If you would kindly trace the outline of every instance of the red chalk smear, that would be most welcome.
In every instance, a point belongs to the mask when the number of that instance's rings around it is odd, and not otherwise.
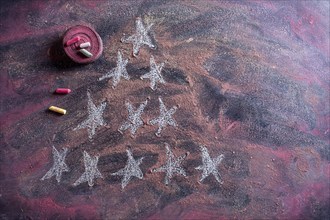
[[[78,217],[77,214],[78,213],[86,219],[99,219],[96,208],[92,205],[81,205],[81,204],[74,206],[68,207],[62,206],[54,201],[51,197],[45,198],[33,199],[29,198],[29,199],[21,197],[22,198],[18,198],[18,202],[24,203],[21,206],[25,208],[24,213],[30,214],[32,216],[38,216],[39,219],[47,219],[51,216],[60,214],[59,219],[75,219]]]
[[[304,8],[298,12],[297,16],[299,19],[294,18],[289,15],[289,20],[291,27],[292,31],[301,39],[309,44],[314,46],[327,56],[329,56],[329,40],[323,36],[327,36],[326,31],[323,27],[322,25],[326,25],[324,24],[319,22],[322,21],[327,21],[327,19],[322,19],[317,16],[322,16],[315,12],[311,11],[306,8]],[[325,24],[328,25],[330,24]]]
[[[11,108],[5,111],[0,114],[0,129],[6,129],[13,124],[29,115],[41,110],[48,106],[51,101],[50,97],[44,97],[39,100],[32,100],[23,104],[20,104],[16,106],[11,106]],[[16,91],[19,90],[20,84],[24,82],[23,80],[17,84],[15,83],[19,80],[14,80],[9,77],[9,73],[0,74],[0,88],[2,88],[0,95],[0,106],[3,102],[3,108],[7,100],[13,99],[18,99],[22,96]],[[28,94],[23,95],[32,95],[40,93],[48,93],[49,87],[47,83],[32,87],[28,92]],[[51,78],[49,78],[49,81],[54,80]]]
[[[24,159],[21,159],[15,158],[18,162],[12,165],[8,171],[9,176],[10,175],[16,176],[28,176],[38,171],[48,165],[51,166],[52,162],[52,157],[51,148],[49,145],[49,152],[45,151],[42,149],[30,155],[24,155]]]
[[[225,220],[229,219],[229,218],[222,216],[219,215],[219,213],[213,213],[209,211],[211,210],[190,210],[190,211],[182,213],[182,216],[181,214],[180,219],[190,220],[191,219],[214,219],[216,218],[218,220]]]
[[[287,163],[290,163],[292,159],[292,152],[290,150],[284,149],[272,150],[274,149],[269,149],[271,152],[273,154],[278,158],[282,160]]]
[[[59,33],[65,29],[65,26],[61,24],[59,25],[50,27],[46,29],[44,28],[37,28],[33,27],[28,23],[27,19],[30,15],[28,14],[32,11],[46,11],[48,4],[43,1],[30,1],[28,5],[23,1],[17,1],[9,8],[2,9],[7,12],[7,16],[1,18],[1,26],[2,30],[0,37],[0,43],[10,43],[19,41],[29,37],[34,37],[46,35],[52,33]]]
[[[177,219],[181,219],[185,220],[196,219],[209,219],[226,220],[231,219],[220,214],[224,211],[220,208],[217,209],[205,207],[206,206],[202,205],[198,208],[194,208],[183,206],[179,204],[173,203],[158,212],[153,214],[153,215],[148,217],[147,219],[152,220],[156,220]]]
[[[329,188],[327,184],[318,183],[314,183],[309,185],[308,185],[297,194],[295,195],[289,195],[285,197],[282,198],[282,202],[284,210],[284,215],[282,216],[290,216],[291,219],[295,219],[301,217],[305,210],[306,206],[310,200],[317,199],[318,199],[319,202],[323,202],[324,199],[324,203],[328,198],[329,200]],[[328,196],[324,196],[324,195],[328,195]]]
[[[7,128],[18,121],[34,113],[42,110],[46,108],[44,107],[47,106],[50,104],[50,100],[40,100],[40,102],[38,103],[34,103],[30,105],[26,105],[22,107],[23,106],[16,107],[2,114],[1,115],[0,120],[1,124],[1,128]]]

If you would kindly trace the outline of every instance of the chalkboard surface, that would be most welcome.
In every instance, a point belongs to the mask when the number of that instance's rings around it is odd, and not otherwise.
[[[330,216],[329,163],[330,124],[329,109],[329,1],[207,1],[102,1],[64,1],[23,0],[19,1],[1,1],[0,40],[0,219],[326,219]],[[64,54],[62,38],[65,32],[75,25],[85,25],[94,28],[103,41],[103,54],[96,61],[83,65],[74,63]],[[51,105],[65,109],[67,113],[63,115],[47,110]],[[62,95],[53,92],[58,88],[70,88],[72,93]]]

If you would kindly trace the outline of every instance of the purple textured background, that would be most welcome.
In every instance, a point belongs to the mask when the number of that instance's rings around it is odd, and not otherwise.
[[[329,215],[329,159],[329,121],[329,1],[99,1],[1,1],[0,40],[0,219],[130,219],[134,218],[153,219],[326,219]],[[104,42],[104,54],[94,63],[83,66],[76,65],[65,59],[57,46],[67,28],[79,24],[89,24],[97,30]],[[180,105],[174,116],[179,125],[177,129],[167,127],[159,138],[154,135],[155,128],[147,125],[139,129],[136,138],[131,138],[127,132],[121,134],[116,130],[126,118],[125,100],[138,104],[150,97],[144,118],[145,122],[158,113],[158,95],[169,106]],[[88,141],[86,130],[72,131],[86,116],[87,88],[91,91],[94,100],[98,104],[105,100],[109,102],[104,115],[108,125],[97,130],[94,141]],[[177,155],[190,151],[183,165],[187,172],[187,177],[175,176],[168,187],[163,184],[164,174],[150,174],[149,170],[164,163],[164,142],[169,143]],[[132,58],[132,45],[120,43],[121,36],[134,33],[136,17],[154,24],[150,33],[158,49],[141,48],[138,58]],[[193,168],[201,164],[199,146],[206,145],[213,156],[224,153],[225,159],[219,167],[224,183],[220,186],[211,175],[201,185],[197,181],[202,174]],[[126,165],[125,149],[132,148],[135,157],[146,157],[140,167],[145,175],[143,180],[133,179],[122,192],[120,186],[120,179],[110,175]],[[98,179],[92,189],[85,183],[73,188],[72,183],[83,173],[82,153],[84,149],[93,155],[100,154],[99,169],[105,178]],[[43,181],[39,180],[52,165],[51,145],[58,149],[69,148],[67,163],[72,172],[63,174],[61,183],[57,184],[54,178]],[[116,55],[119,49],[129,58],[128,71],[131,76],[131,81],[122,80],[114,90],[111,86],[111,80],[98,82],[97,78],[115,66]],[[154,91],[150,90],[148,82],[139,79],[149,68],[150,53],[159,62],[165,62],[163,73],[166,83]],[[46,111],[49,105],[57,105],[68,109],[68,115],[59,116]],[[65,96],[53,95],[56,87],[68,87],[74,91]]]

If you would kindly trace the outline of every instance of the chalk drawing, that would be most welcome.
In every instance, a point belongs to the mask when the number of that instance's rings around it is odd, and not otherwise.
[[[127,65],[128,61],[127,59],[123,59],[122,55],[120,51],[118,51],[117,56],[117,63],[116,67],[112,69],[107,73],[98,79],[100,81],[112,77],[112,84],[113,84],[112,88],[115,88],[120,81],[121,77],[126,78],[124,79],[129,80],[130,78],[126,69],[126,65]]]
[[[169,145],[166,143],[165,142],[167,160],[165,164],[158,168],[152,169],[152,172],[166,172],[165,180],[165,184],[168,185],[170,181],[170,180],[176,173],[180,175],[186,176],[186,172],[185,171],[181,166],[182,161],[187,157],[189,153],[184,154],[176,158],[175,156],[170,149]]]
[[[100,172],[97,167],[99,156],[91,157],[85,150],[83,155],[84,157],[84,161],[85,171],[81,176],[79,179],[77,179],[73,185],[76,186],[84,182],[88,182],[88,184],[91,188],[94,184],[94,179],[97,178],[103,178],[102,174]]]
[[[152,125],[158,125],[158,129],[156,133],[156,136],[160,136],[162,130],[168,125],[176,127],[177,125],[176,121],[172,118],[172,115],[176,112],[177,108],[178,107],[174,106],[169,110],[167,111],[166,107],[163,102],[161,98],[159,96],[160,109],[160,113],[159,117],[154,119],[148,122]]]
[[[141,118],[141,114],[142,114],[144,109],[147,104],[147,99],[144,103],[140,104],[140,105],[137,110],[134,110],[134,107],[128,102],[126,102],[126,107],[128,111],[128,120],[123,123],[119,129],[120,132],[125,130],[130,129],[131,134],[133,137],[136,133],[137,129],[143,125],[144,124],[142,119]]]
[[[88,134],[89,139],[92,139],[95,134],[96,130],[97,127],[101,126],[105,126],[105,122],[104,121],[103,116],[102,116],[106,106],[106,104],[105,102],[101,103],[101,105],[97,107],[93,102],[93,101],[89,92],[87,90],[88,104],[88,116],[86,120],[81,123],[76,127],[72,130],[75,130],[73,131],[85,128],[87,128]]]
[[[123,37],[121,40],[122,42],[127,43],[132,43],[133,45],[133,56],[137,56],[138,53],[141,46],[146,45],[150,47],[151,48],[155,48],[155,45],[153,45],[152,41],[148,33],[150,31],[152,24],[149,25],[145,28],[142,22],[142,19],[138,17],[136,20],[136,33],[126,38],[127,37]]]
[[[53,145],[52,149],[53,159],[53,165],[51,168],[41,179],[42,180],[48,179],[52,177],[52,176],[56,176],[56,179],[58,183],[60,182],[61,178],[63,172],[68,172],[69,170],[69,169],[65,162],[65,158],[67,154],[68,149],[64,147],[62,152],[57,151],[57,150]]]
[[[164,84],[165,84],[165,80],[163,78],[161,74],[162,69],[164,65],[164,63],[162,63],[159,65],[156,64],[153,56],[151,56],[150,59],[150,70],[149,72],[145,74],[140,77],[142,80],[147,78],[150,79],[150,88],[153,90],[157,89],[156,88],[156,83],[158,82]]]
[[[140,179],[143,179],[143,174],[139,166],[142,163],[143,157],[142,157],[137,160],[134,159],[130,150],[127,150],[128,159],[127,161],[127,165],[122,169],[121,169],[115,173],[112,173],[112,175],[119,175],[123,176],[121,184],[123,190],[125,188],[131,179],[132,177],[136,177]]]
[[[213,159],[210,156],[208,151],[206,147],[202,146],[200,146],[202,154],[202,159],[203,165],[201,165],[195,168],[195,169],[199,170],[203,170],[202,176],[199,182],[202,182],[205,178],[211,174],[213,174],[213,175],[217,181],[218,182],[222,184],[223,182],[221,179],[221,177],[217,169],[217,167],[221,162],[224,158],[224,156],[225,155],[221,154],[217,157]]]

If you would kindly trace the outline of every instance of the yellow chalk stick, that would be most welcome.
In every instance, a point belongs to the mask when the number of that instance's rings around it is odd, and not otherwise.
[[[66,114],[66,110],[55,106],[50,106],[49,109],[50,110],[54,112],[55,112],[65,115]]]

